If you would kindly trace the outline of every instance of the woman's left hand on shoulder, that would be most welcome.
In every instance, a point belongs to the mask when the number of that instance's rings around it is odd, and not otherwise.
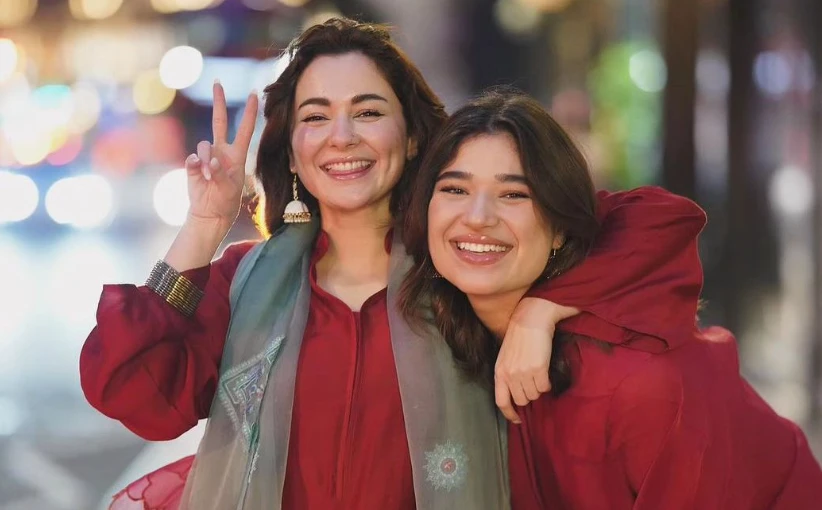
[[[507,419],[518,425],[521,421],[513,405],[524,406],[550,390],[549,369],[556,323],[578,314],[579,309],[564,306],[539,298],[527,297],[521,300],[511,318],[495,366],[495,398],[496,404]]]

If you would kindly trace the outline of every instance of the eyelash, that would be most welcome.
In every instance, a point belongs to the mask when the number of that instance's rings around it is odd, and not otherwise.
[[[444,185],[437,190],[440,192],[457,195],[463,195],[468,193],[465,190],[459,187],[451,185]],[[517,199],[530,199],[530,197],[527,193],[519,192],[509,192],[502,195],[502,198]]]
[[[358,117],[363,117],[378,118],[384,116],[384,114],[376,110],[366,110],[361,112],[356,115]],[[327,120],[326,117],[318,114],[314,114],[308,116],[302,120],[302,122],[309,123],[317,121]]]
[[[438,191],[443,193],[454,194],[454,195],[459,194],[466,194],[465,190],[461,188],[455,186],[451,186],[445,185],[447,186],[442,186]]]
[[[374,117],[376,118],[381,117],[384,115],[382,113],[376,110],[366,110],[359,113],[358,116],[369,117]]]

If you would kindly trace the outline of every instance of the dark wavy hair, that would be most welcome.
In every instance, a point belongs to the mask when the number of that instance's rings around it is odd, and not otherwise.
[[[584,157],[567,134],[536,100],[514,89],[498,88],[487,92],[454,113],[434,140],[423,160],[403,226],[403,239],[407,250],[415,262],[403,283],[400,294],[400,308],[411,322],[433,320],[452,352],[454,359],[469,377],[490,383],[493,379],[493,370],[500,342],[478,319],[465,294],[445,279],[431,277],[435,272],[429,252],[427,237],[428,223],[428,205],[433,194],[437,177],[455,158],[460,147],[471,138],[487,134],[509,134],[515,141],[526,180],[537,208],[557,231],[564,234],[565,242],[545,269],[544,277],[551,277],[571,268],[585,257],[599,229],[595,211],[596,204],[594,186]],[[550,375],[555,394],[562,392],[570,385],[570,373],[563,353],[567,338],[558,335],[550,367]]]
[[[399,181],[392,192],[390,206],[392,217],[398,221],[405,209],[410,187],[417,173],[421,156],[427,151],[430,141],[447,117],[443,104],[424,79],[420,71],[392,40],[388,28],[383,25],[364,23],[345,18],[333,18],[323,23],[310,27],[290,43],[283,56],[289,59],[289,64],[275,82],[266,87],[264,113],[266,124],[261,137],[256,166],[256,176],[262,188],[256,214],[258,227],[265,234],[273,232],[282,224],[282,215],[286,205],[291,199],[291,176],[289,165],[291,150],[290,138],[294,121],[294,97],[298,81],[309,64],[318,56],[360,53],[372,60],[392,88],[401,103],[409,137],[416,139],[417,153],[407,164]],[[314,214],[318,214],[317,200],[300,184],[300,197]]]

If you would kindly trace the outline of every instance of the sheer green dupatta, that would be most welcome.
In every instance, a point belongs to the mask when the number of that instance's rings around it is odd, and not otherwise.
[[[396,231],[392,247],[388,294],[388,315],[414,477],[417,509],[449,509],[504,510],[510,508],[507,462],[507,424],[497,411],[491,391],[466,380],[455,365],[449,348],[433,325],[418,332],[406,322],[397,305],[398,291],[412,263]]]
[[[189,510],[280,509],[287,456],[297,362],[308,313],[310,294],[308,275],[310,256],[319,225],[317,221],[282,228],[270,239],[257,245],[243,258],[236,271],[230,290],[231,317],[221,365],[218,386],[204,435],[184,491],[181,508]]]
[[[308,224],[289,225],[248,253],[237,269],[230,292],[232,315],[221,367],[219,384],[205,433],[185,489],[181,508],[189,510],[281,510],[293,404],[296,370],[310,302],[309,268],[310,256],[319,225],[316,220]],[[431,338],[422,338],[409,327],[396,309],[396,292],[410,263],[401,244],[393,243],[388,294],[389,321],[412,463],[417,509],[444,509],[462,508],[496,510],[509,508],[504,422],[499,422],[490,392],[462,380],[443,341],[431,331]],[[399,460],[385,458],[386,466]]]

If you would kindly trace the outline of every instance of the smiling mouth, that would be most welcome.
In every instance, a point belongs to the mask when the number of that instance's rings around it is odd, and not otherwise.
[[[473,253],[486,253],[490,252],[499,253],[506,252],[510,250],[509,246],[495,244],[462,242],[456,242],[455,245],[458,250]]]
[[[327,164],[321,167],[327,174],[333,177],[345,179],[350,178],[355,178],[365,174],[374,166],[374,161],[368,160],[356,160],[352,161],[348,161]]]
[[[473,265],[490,265],[496,263],[506,256],[512,248],[511,246],[497,244],[462,242],[450,242],[453,248],[457,257],[464,262]]]

